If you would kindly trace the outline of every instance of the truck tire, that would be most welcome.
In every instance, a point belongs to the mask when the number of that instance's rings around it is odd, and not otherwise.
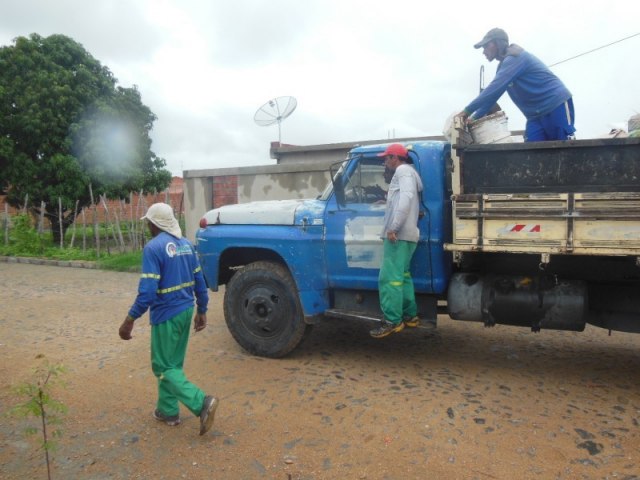
[[[229,330],[238,344],[250,353],[259,356],[274,358],[283,357],[296,347],[310,328],[304,321],[303,313],[297,294],[297,288],[288,270],[279,263],[266,261],[259,261],[249,264],[236,272],[226,286],[224,301],[224,310],[225,320]]]

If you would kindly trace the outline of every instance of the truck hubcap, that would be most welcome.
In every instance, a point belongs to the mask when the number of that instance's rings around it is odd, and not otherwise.
[[[277,293],[267,288],[262,287],[258,287],[247,292],[244,303],[244,323],[253,333],[263,336],[273,334],[282,328],[283,324],[283,309],[280,303],[280,298]]]

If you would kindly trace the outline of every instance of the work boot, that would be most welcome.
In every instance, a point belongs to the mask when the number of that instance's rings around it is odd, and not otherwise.
[[[402,331],[405,325],[402,321],[397,324],[392,323],[385,319],[383,319],[379,328],[374,329],[370,331],[370,335],[375,338],[382,338],[387,336],[392,333],[396,333]]]
[[[179,415],[173,415],[171,416],[163,414],[160,410],[156,409],[153,413],[153,417],[157,420],[163,422],[169,426],[178,426],[181,422]]]
[[[409,317],[405,317],[403,320],[404,325],[407,327],[414,328],[419,326],[420,324],[420,318],[416,315],[417,316]]]
[[[215,411],[216,411],[219,402],[217,398],[207,395],[204,400],[202,408],[199,416],[200,420],[200,435],[203,435],[210,430],[214,422]]]

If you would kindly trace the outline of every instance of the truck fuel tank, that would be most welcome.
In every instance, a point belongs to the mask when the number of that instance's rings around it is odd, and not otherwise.
[[[482,322],[487,326],[499,324],[529,327],[536,332],[543,328],[557,330],[584,331],[588,309],[587,282],[575,280],[559,280],[553,276],[534,277],[468,273],[455,273],[451,280],[448,292],[448,308],[451,319]]]

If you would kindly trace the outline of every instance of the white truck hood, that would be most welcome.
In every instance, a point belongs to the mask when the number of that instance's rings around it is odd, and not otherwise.
[[[295,213],[297,209],[305,200],[277,200],[275,201],[264,201],[230,205],[225,206],[211,210],[204,215],[208,224],[251,224],[274,225],[293,225],[295,220]]]

